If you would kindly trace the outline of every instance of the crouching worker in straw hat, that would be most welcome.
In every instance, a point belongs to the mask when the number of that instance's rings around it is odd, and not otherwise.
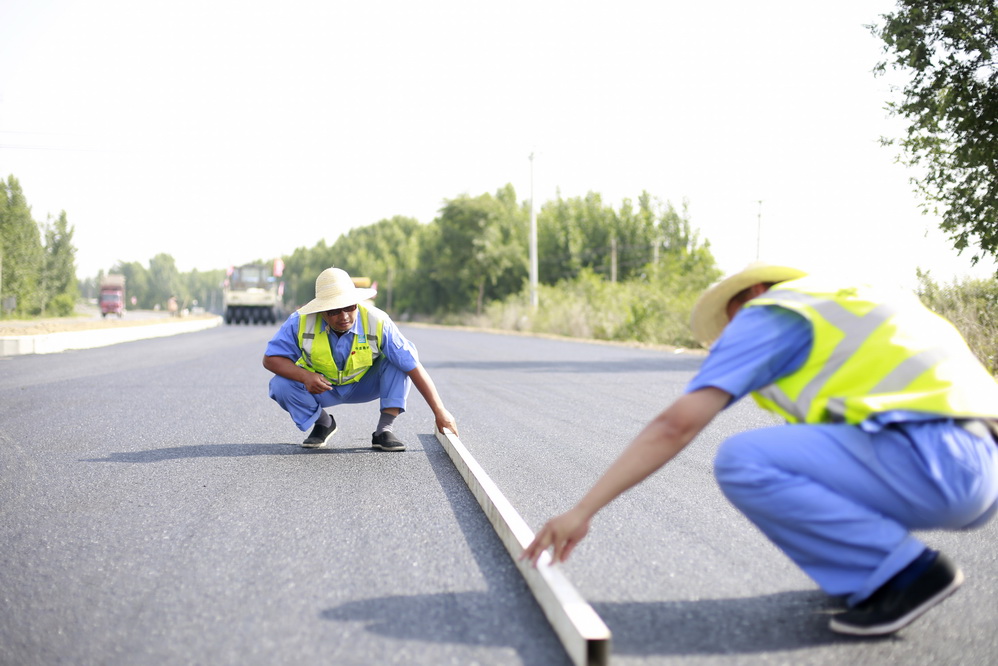
[[[302,432],[312,429],[301,447],[320,448],[327,444],[337,429],[335,421],[326,408],[345,403],[362,403],[380,400],[380,419],[372,436],[372,448],[390,451],[405,450],[405,445],[393,433],[394,420],[405,408],[410,387],[414,384],[434,413],[437,428],[458,432],[454,419],[444,406],[429,375],[419,362],[416,348],[405,338],[385,312],[359,303],[374,297],[375,289],[356,287],[348,274],[339,268],[327,268],[316,279],[315,298],[290,316],[267,346],[262,365],[276,375],[270,380],[270,397],[288,412]]]
[[[901,629],[958,588],[964,576],[946,556],[928,548],[911,534],[911,530],[977,528],[990,520],[998,506],[998,450],[990,432],[998,410],[998,384],[978,362],[952,324],[927,309],[911,294],[889,294],[869,288],[822,281],[793,268],[755,264],[706,290],[692,310],[692,331],[698,340],[713,347],[684,394],[648,424],[575,507],[546,523],[522,555],[535,563],[543,551],[553,546],[553,561],[564,561],[587,532],[592,518],[601,508],[669,462],[724,408],[751,392],[758,404],[784,418],[790,424],[743,432],[721,444],[714,463],[716,480],[730,501],[828,594],[843,597],[847,608],[830,619],[831,630],[850,635],[886,635]]]

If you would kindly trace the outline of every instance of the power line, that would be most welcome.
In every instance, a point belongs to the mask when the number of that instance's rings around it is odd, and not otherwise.
[[[56,151],[83,152],[101,152],[106,153],[119,152],[114,150],[98,148],[84,148],[64,146],[28,145],[0,144],[0,149],[19,150],[33,150]]]

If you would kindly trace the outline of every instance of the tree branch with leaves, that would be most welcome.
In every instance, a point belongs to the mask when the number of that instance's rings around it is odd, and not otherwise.
[[[998,42],[998,10],[992,0],[900,0],[896,11],[882,16],[883,23],[869,26],[874,35],[883,40],[886,59],[873,70],[881,76],[890,69],[908,77],[900,92],[900,99],[889,101],[887,110],[908,122],[907,132],[901,138],[885,138],[883,143],[901,147],[900,162],[919,169],[922,175],[912,179],[923,200],[923,211],[941,216],[940,228],[948,234],[957,251],[972,250],[972,264],[987,255],[998,258],[998,78],[994,58]]]

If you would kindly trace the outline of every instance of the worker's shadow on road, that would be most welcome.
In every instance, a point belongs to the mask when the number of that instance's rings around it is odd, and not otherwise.
[[[457,524],[477,567],[477,573],[486,585],[486,589],[443,591],[439,593],[383,596],[351,601],[322,610],[319,615],[322,620],[346,623],[359,623],[370,633],[391,639],[509,650],[515,652],[519,663],[569,666],[571,662],[499,538],[446,452],[433,435],[419,435],[427,459],[450,506]],[[463,663],[473,661],[464,652],[456,652],[452,657]],[[474,652],[475,661],[488,664],[488,658]],[[448,560],[447,552],[440,552],[442,562]]]
[[[847,642],[852,639],[831,633],[828,622],[835,608],[820,591],[787,591],[763,596],[685,601],[639,602],[589,602],[612,632],[612,649],[613,653],[644,656],[657,655],[680,656],[758,654],[796,650]]]
[[[265,456],[319,455],[369,453],[373,451],[370,446],[331,446],[327,448],[315,449],[303,448],[296,444],[285,444],[265,443],[257,444],[209,444],[182,446],[136,451],[113,452],[102,458],[93,458],[81,459],[81,462],[148,463],[154,463],[170,460],[208,458],[231,458]]]
[[[320,614],[322,620],[346,623],[361,623],[366,631],[377,636],[399,641],[473,646],[480,648],[503,649],[515,652],[519,658],[509,663],[540,664],[555,666],[570,666],[571,661],[552,632],[546,629],[546,621],[540,609],[528,608],[533,600],[521,598],[520,603],[510,604],[511,597],[522,596],[496,591],[464,591],[433,594],[387,596],[349,602],[323,610]],[[490,663],[486,655],[476,653],[478,663]],[[462,653],[456,652],[449,657],[459,659]]]

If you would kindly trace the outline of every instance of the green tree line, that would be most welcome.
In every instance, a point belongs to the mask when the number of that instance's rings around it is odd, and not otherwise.
[[[339,266],[355,276],[368,276],[379,285],[378,305],[398,317],[461,321],[470,316],[480,323],[498,324],[497,309],[519,310],[527,302],[516,326],[523,329],[525,316],[538,326],[553,326],[528,306],[530,203],[518,201],[514,188],[508,184],[493,193],[459,196],[445,201],[437,218],[426,224],[401,215],[352,229],[329,244],[324,240],[284,256],[285,303],[290,310],[313,298],[315,277],[326,267]],[[626,199],[618,208],[607,204],[597,192],[581,197],[559,198],[541,205],[536,212],[540,282],[546,314],[558,303],[564,308],[572,295],[599,300],[591,290],[604,281],[623,294],[642,286],[667,289],[681,306],[678,318],[688,315],[688,300],[719,274],[708,246],[692,229],[684,207],[681,212],[644,192],[635,200]],[[51,225],[40,226],[34,222],[20,186],[12,176],[4,189],[2,227],[4,242],[4,293],[17,295],[17,306],[10,315],[70,314],[77,296],[96,299],[104,272],[76,282],[72,233],[64,213]],[[220,313],[225,269],[180,273],[171,255],[163,253],[144,263],[121,260],[107,271],[125,275],[127,307],[146,309],[161,307],[174,295],[184,307],[198,306]],[[644,297],[619,318],[621,331],[656,331],[651,312],[667,304],[658,298]],[[617,338],[624,333],[600,327],[595,334]],[[559,321],[585,320],[585,316],[563,314]],[[623,307],[630,298],[612,298],[612,307]],[[579,313],[593,307],[579,302]],[[256,259],[269,264],[276,256]]]
[[[395,217],[349,231],[328,246],[324,241],[311,248],[298,248],[285,259],[288,304],[298,306],[314,297],[314,277],[326,267],[337,266],[356,276],[367,276],[378,283],[378,305],[397,317],[500,324],[509,317],[496,316],[497,310],[521,311],[517,326],[539,330],[547,316],[533,312],[529,305],[529,202],[518,202],[514,188],[508,184],[492,194],[464,195],[445,201],[437,218],[427,225],[406,217]],[[539,284],[544,287],[542,309],[548,314],[556,304],[563,308],[570,294],[595,295],[588,288],[603,282],[623,293],[645,286],[651,291],[664,288],[673,299],[668,304],[658,297],[630,304],[618,330],[598,329],[595,336],[613,339],[647,335],[662,343],[660,317],[673,316],[685,320],[695,295],[719,275],[709,244],[700,240],[686,213],[643,192],[636,200],[625,199],[618,208],[605,203],[598,193],[546,202],[537,212]],[[680,307],[678,312],[653,314],[656,306]],[[624,307],[625,299],[609,299],[608,308]],[[592,306],[580,302],[575,309],[583,312]],[[571,326],[557,326],[562,332],[571,333]]]
[[[127,308],[155,309],[164,307],[171,296],[175,296],[182,308],[202,307],[207,311],[220,312],[222,301],[222,283],[225,277],[225,269],[201,271],[196,269],[183,273],[178,270],[173,256],[162,252],[148,261],[148,266],[136,261],[129,262],[119,261],[107,273],[125,275]],[[105,273],[101,271],[97,276],[80,281],[80,290],[85,298],[92,299],[97,297]]]

